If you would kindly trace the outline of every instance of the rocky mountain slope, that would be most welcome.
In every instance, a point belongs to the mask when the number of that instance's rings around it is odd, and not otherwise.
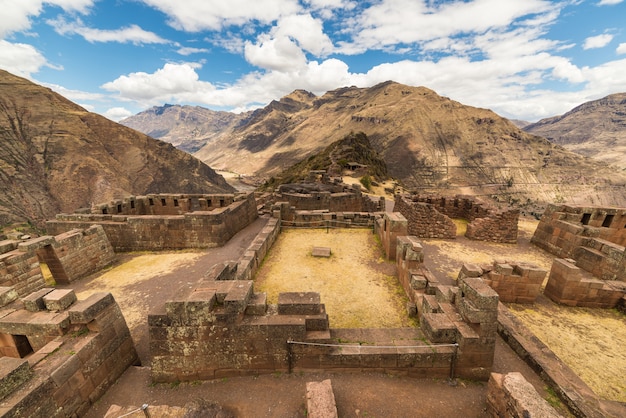
[[[564,147],[569,150],[616,166],[622,170],[626,170],[626,93],[618,93],[597,100],[584,103],[563,115],[545,119],[533,124],[524,127],[525,131],[548,138],[551,141]]]
[[[39,226],[59,212],[68,212],[119,197],[137,194],[168,192],[195,193],[222,192],[234,190],[208,166],[190,155],[165,142],[159,141],[86,110],[48,89],[0,70],[0,227],[16,222],[30,222]]]
[[[120,121],[122,125],[132,128],[153,137],[170,143],[179,149],[193,153],[205,145],[222,132],[230,130],[240,124],[249,116],[250,112],[239,114],[221,111],[215,111],[197,106],[166,105],[162,106],[156,106]]]
[[[238,124],[221,132],[194,154],[213,167],[257,178],[260,185],[272,177],[278,178],[285,169],[324,151],[326,147],[352,133],[364,132],[372,147],[386,163],[389,175],[408,188],[422,193],[455,194],[471,194],[504,203],[515,204],[529,211],[541,211],[546,202],[626,206],[626,174],[568,151],[544,138],[527,133],[490,110],[471,107],[438,95],[425,87],[411,87],[393,82],[386,82],[370,88],[347,87],[331,91],[319,97],[302,90],[298,90],[254,112]]]

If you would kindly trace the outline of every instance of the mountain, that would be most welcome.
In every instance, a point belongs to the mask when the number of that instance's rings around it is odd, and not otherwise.
[[[215,111],[197,106],[184,106],[167,104],[163,106],[155,106],[138,114],[122,120],[118,123],[137,130],[155,138],[165,141],[186,152],[193,153],[212,140],[215,136],[240,124],[251,112],[237,114],[221,111]]]
[[[584,103],[563,115],[540,120],[533,124],[523,127],[525,131],[545,137],[551,141],[562,146],[571,151],[614,165],[622,170],[626,170],[626,93],[618,93],[597,100]]]
[[[223,132],[194,155],[216,168],[259,177],[261,182],[280,174],[283,170],[322,151],[332,143],[354,132],[363,132],[386,164],[389,174],[406,188],[425,193],[429,192],[449,195],[468,194],[518,206],[527,211],[541,211],[547,202],[626,206],[626,175],[597,162],[568,151],[544,138],[527,133],[490,110],[471,107],[438,95],[425,87],[411,87],[393,82],[385,82],[370,88],[347,87],[331,91],[319,97],[300,89],[256,111],[241,125]]]
[[[221,176],[204,163],[167,143],[159,141],[86,110],[48,89],[21,78],[0,70],[0,227],[19,222],[29,222],[40,227],[59,212],[71,212],[79,208],[125,196],[149,193],[218,193],[234,191]]]

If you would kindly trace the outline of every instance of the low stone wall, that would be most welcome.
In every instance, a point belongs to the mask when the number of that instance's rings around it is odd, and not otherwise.
[[[615,280],[626,281],[626,257],[625,253],[626,237],[626,209],[611,208],[581,207],[562,205],[548,205],[531,240],[532,243],[560,258],[570,258],[576,260],[578,266],[583,269],[604,280]]]
[[[408,234],[423,238],[453,239],[456,237],[456,226],[451,218],[469,220],[465,236],[471,239],[494,242],[511,243],[517,243],[519,209],[501,210],[476,202],[471,197],[458,196],[453,198],[443,197],[397,195],[395,202],[394,211],[402,213],[408,221]]]
[[[320,191],[312,191],[308,193],[276,193],[274,197],[274,201],[279,202],[286,202],[296,210],[316,211],[317,210],[326,210],[330,212],[381,212],[385,210],[385,203],[384,198],[373,199],[367,195],[362,194],[359,186],[351,187],[343,187],[344,190],[340,192]]]
[[[138,358],[128,328],[117,304],[110,293],[97,293],[82,301],[76,302],[72,292],[48,289],[49,293],[32,298],[24,305],[31,310],[18,309],[0,319],[0,336],[26,336],[35,351],[26,359],[0,357],[0,385],[3,397],[0,411],[3,417],[60,417],[83,416],[89,409],[121,375],[131,364],[138,364]]]
[[[282,225],[286,227],[322,228],[326,227],[333,228],[348,228],[352,227],[363,228],[372,228],[376,219],[380,218],[381,212],[374,213],[366,212],[338,212],[316,211],[294,211],[293,215],[289,216],[289,220],[282,220]]]
[[[581,378],[564,363],[544,344],[513,314],[501,302],[498,307],[498,333],[502,338],[542,379],[547,385],[551,387],[575,417],[601,418],[615,415],[607,413],[601,403],[599,398],[587,385]]]
[[[213,209],[228,206],[235,201],[235,195],[230,194],[151,194],[144,196],[131,196],[96,205],[83,213],[119,215],[131,215],[135,216],[148,215],[181,215],[188,212],[199,211],[209,211]]]
[[[281,230],[281,224],[280,219],[274,218],[270,218],[266,225],[256,237],[240,258],[237,267],[237,275],[236,279],[241,280],[252,280],[268,252],[276,240]]]
[[[498,293],[501,302],[514,303],[533,303],[541,292],[543,282],[547,273],[546,271],[531,263],[523,263],[508,261],[495,261],[491,266],[480,266],[466,263],[462,267],[459,273],[457,280],[461,280],[466,277],[480,277],[492,288]]]
[[[396,255],[397,239],[401,236],[407,236],[407,220],[401,213],[395,212],[391,213],[385,212],[382,217],[376,220],[375,231],[382,243],[383,249],[389,260],[395,260]]]
[[[614,308],[622,301],[626,293],[626,283],[619,281],[605,281],[594,278],[583,270],[578,267],[576,261],[571,259],[554,259],[544,294],[555,302],[569,306],[576,306],[598,308]]]
[[[86,228],[94,224],[98,224],[102,226],[115,252],[173,250],[191,248],[205,248],[222,246],[239,231],[255,220],[258,216],[254,194],[251,193],[245,196],[239,196],[238,200],[226,207],[217,208],[210,211],[201,211],[186,213],[182,215],[160,216],[103,215],[85,214],[57,215],[56,219],[46,223],[49,234],[60,234],[76,228]]]
[[[489,379],[488,385],[487,402],[487,411],[489,417],[496,418],[504,417],[517,418],[537,417],[548,418],[557,418],[562,416],[541,397],[530,383],[518,372],[512,372],[505,375],[496,373],[492,373]]]
[[[44,236],[20,242],[14,241],[10,246],[8,242],[1,247],[12,250],[0,255],[0,286],[10,285],[14,287],[20,296],[24,296],[42,288],[45,284],[39,262],[46,262],[55,281],[60,284],[72,282],[100,270],[112,262],[115,255],[102,226],[94,225],[84,230],[74,229],[62,234],[54,236]]]

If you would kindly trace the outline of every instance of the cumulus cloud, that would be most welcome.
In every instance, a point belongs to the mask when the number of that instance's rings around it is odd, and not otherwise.
[[[199,0],[173,1],[169,0],[140,0],[145,4],[158,9],[169,17],[169,24],[176,29],[191,32],[196,32],[204,30],[218,30],[233,25],[241,26],[254,21],[264,24],[269,24],[284,15],[295,14],[301,9],[298,0],[257,0],[253,1],[245,0],[211,1]]]
[[[44,3],[54,6],[57,6],[68,12],[73,12],[86,13],[93,4],[95,0],[21,0],[2,2],[2,13],[0,13],[0,37],[3,37],[11,33],[21,31],[28,30],[31,26],[31,17],[37,16],[41,13]]]
[[[616,49],[616,53],[620,55],[622,54],[626,54],[626,43],[620,43]]]
[[[136,45],[147,44],[164,44],[169,42],[152,32],[146,31],[134,24],[123,28],[112,30],[104,30],[86,27],[80,19],[73,22],[68,22],[61,17],[54,20],[48,20],[47,23],[51,25],[59,35],[71,35],[76,34],[83,37],[87,41],[91,43],[100,42],[108,42],[131,43]]]
[[[609,5],[614,5],[619,4],[624,0],[599,0],[601,1],[597,4],[600,6]]]
[[[586,49],[591,49],[602,48],[607,45],[611,42],[614,36],[610,34],[602,34],[586,38],[583,44],[583,49],[588,50]]]
[[[37,73],[42,67],[47,65],[47,60],[38,50],[31,45],[20,43],[12,43],[4,40],[0,40],[0,68],[19,76],[30,78],[33,73]]]
[[[103,116],[107,117],[107,118],[116,122],[133,115],[133,113],[125,108],[121,107],[114,107],[107,110],[103,113]]]
[[[215,90],[214,86],[208,82],[200,81],[196,69],[200,65],[192,63],[177,64],[173,63],[168,63],[153,73],[137,72],[122,76],[101,86],[105,90],[118,93],[122,98],[148,104],[171,101],[179,102],[191,98],[196,99],[204,94],[208,94]]]

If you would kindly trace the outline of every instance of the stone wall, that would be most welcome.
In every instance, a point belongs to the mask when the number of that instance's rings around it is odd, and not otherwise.
[[[529,382],[518,372],[512,372],[505,375],[497,373],[492,373],[489,379],[488,385],[487,402],[487,413],[489,417],[496,418],[502,417],[519,418],[535,417],[550,418],[557,418],[562,416],[558,412],[544,400]]]
[[[626,255],[624,246],[626,245],[626,209],[611,208],[581,207],[562,205],[548,205],[532,238],[531,242],[560,258],[570,258],[576,260],[577,266],[604,280],[615,280],[626,281]]]
[[[115,255],[102,226],[98,225],[93,225],[84,230],[74,229],[62,234],[54,236],[44,236],[20,242],[16,241],[6,242],[0,248],[10,250],[0,255],[0,286],[13,286],[21,297],[42,288],[45,284],[39,262],[46,262],[55,281],[62,284],[74,281],[100,270],[112,262]]]
[[[519,210],[515,209],[500,210],[475,201],[469,197],[458,196],[453,198],[444,197],[396,195],[394,211],[402,213],[408,220],[409,234],[422,238],[429,238],[452,239],[456,237],[456,226],[451,219],[464,219],[469,221],[465,236],[471,239],[494,242],[511,243],[517,243]]]
[[[252,280],[268,252],[276,240],[281,230],[281,224],[280,219],[274,218],[270,218],[266,225],[256,237],[240,258],[237,265],[237,274],[236,279],[241,280]]]
[[[577,306],[599,308],[614,308],[622,301],[626,293],[626,283],[619,281],[606,281],[594,278],[593,276],[577,266],[577,261],[570,259],[555,259],[552,266],[544,293],[545,296],[558,303],[570,306]]]
[[[56,219],[46,223],[49,234],[60,234],[76,228],[86,228],[93,224],[98,224],[102,226],[115,252],[170,250],[192,248],[206,248],[224,245],[229,239],[256,219],[258,214],[253,193],[243,196],[238,196],[236,201],[227,206],[213,209],[209,211],[197,211],[177,215],[146,215],[141,216],[127,215],[67,214],[57,215]]]
[[[23,301],[25,309],[21,309],[16,305],[11,313],[0,318],[0,335],[6,340],[17,336],[27,338],[32,349],[27,359],[0,357],[0,393],[1,401],[0,412],[3,417],[62,417],[83,416],[88,410],[122,374],[131,364],[138,364],[138,358],[128,328],[117,304],[110,293],[97,293],[78,303],[72,290],[43,289],[48,293],[40,292]]]
[[[199,211],[208,211],[218,208],[228,206],[233,203],[235,199],[235,195],[231,194],[152,194],[144,196],[131,196],[121,199],[114,200],[109,202],[95,205],[84,213],[119,215],[132,215],[136,216],[145,215],[181,215],[188,212]]]
[[[386,255],[389,260],[395,260],[397,241],[398,237],[407,235],[407,219],[400,213],[396,212],[388,213],[384,213],[382,218],[377,218],[375,226],[375,232],[378,236],[380,240]]]
[[[546,271],[531,263],[523,263],[508,261],[495,261],[491,266],[480,266],[472,264],[464,264],[459,273],[457,280],[461,280],[467,277],[480,277],[492,288],[499,294],[500,301],[511,303],[533,303],[541,292],[543,282],[547,273]]]

